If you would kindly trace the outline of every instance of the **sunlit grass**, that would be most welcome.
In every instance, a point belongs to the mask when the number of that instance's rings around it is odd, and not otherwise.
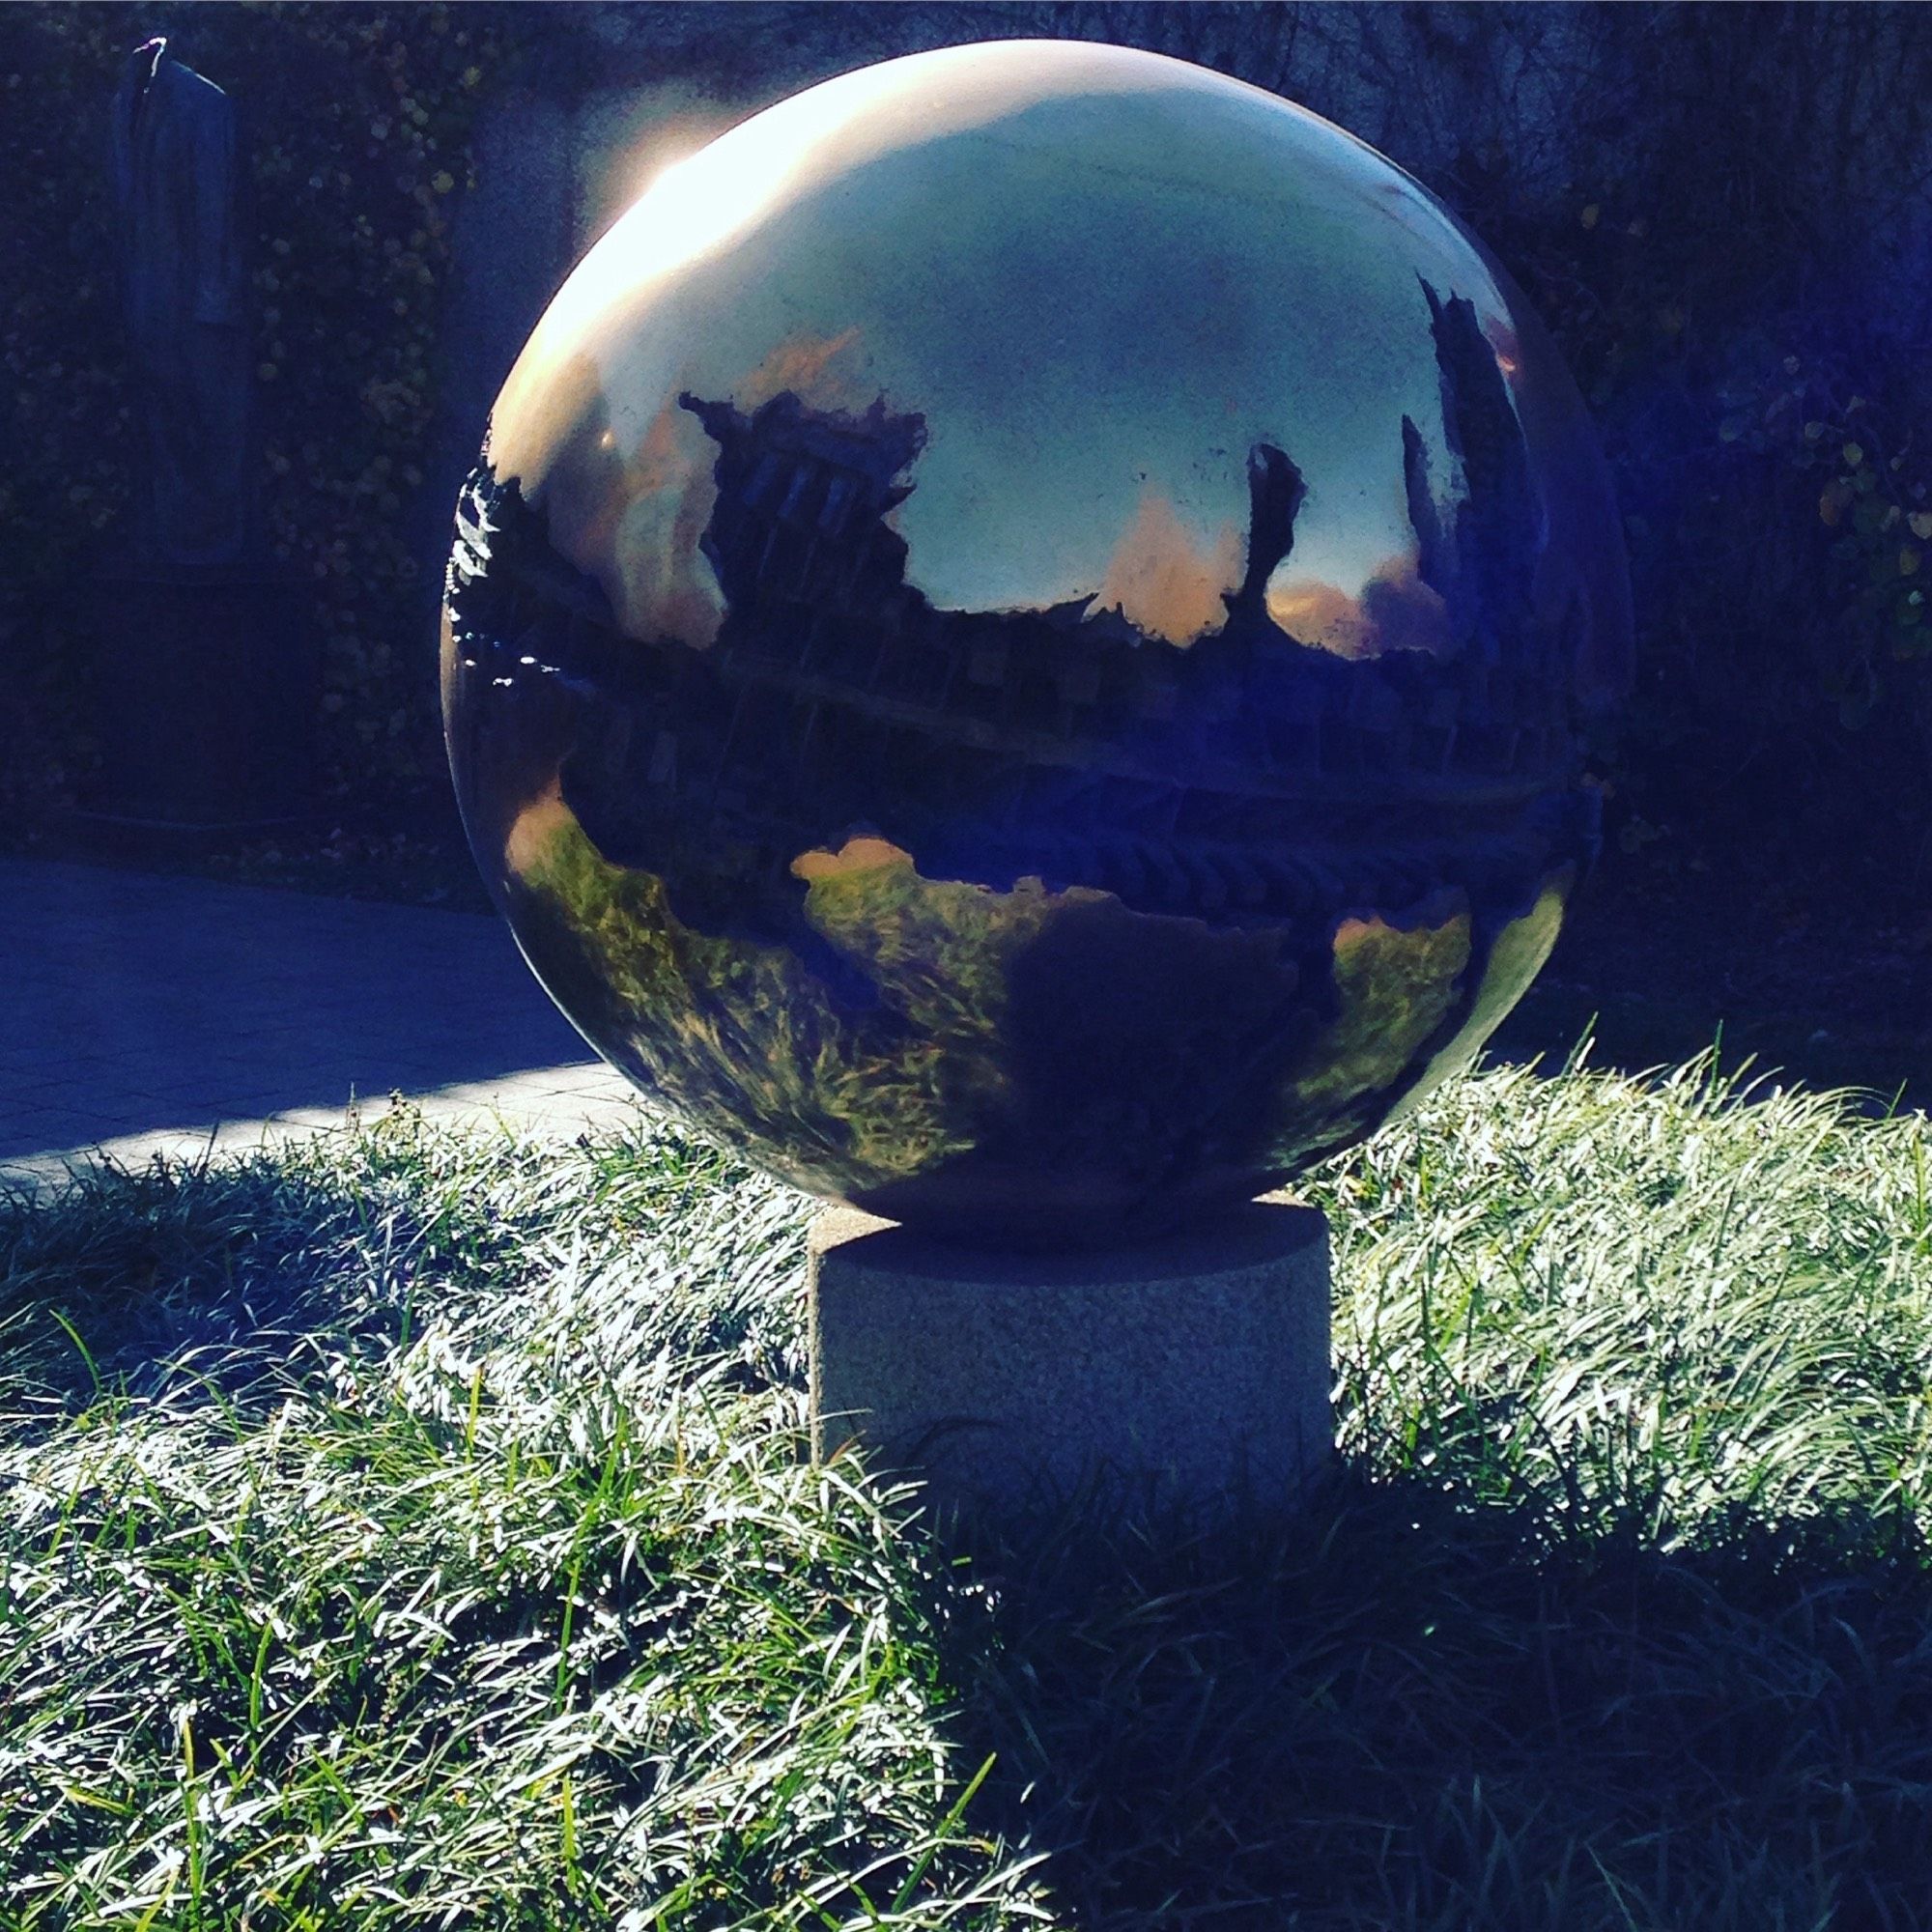
[[[1815,1094],[1735,1095],[1696,1065],[1661,1082],[1490,1072],[1319,1178],[1336,1236],[1340,1473],[1299,1519],[1200,1527],[1063,1520],[935,1538],[910,1491],[804,1461],[801,1201],[700,1147],[656,1130],[561,1148],[397,1116],[236,1164],[101,1177],[0,1217],[0,1925],[21,1927],[759,1926],[1902,1927],[1932,1925],[1932,1213],[1922,1119],[1871,1120]]]

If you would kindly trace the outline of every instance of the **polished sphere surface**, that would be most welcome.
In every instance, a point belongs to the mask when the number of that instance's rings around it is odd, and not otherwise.
[[[959,1239],[1023,1245],[1133,1240],[1290,1181],[1468,1061],[1541,967],[1597,835],[1578,737],[1628,683],[1631,618],[1618,522],[1587,416],[1552,348],[1496,265],[1426,189],[1353,136],[1272,96],[1173,59],[1086,43],[1000,42],[908,57],[824,83],[753,118],[665,173],[582,261],[545,314],[503,388],[460,508],[444,614],[443,692],[451,764],[474,852],[534,971],[593,1045],[664,1104],[802,1186]]]

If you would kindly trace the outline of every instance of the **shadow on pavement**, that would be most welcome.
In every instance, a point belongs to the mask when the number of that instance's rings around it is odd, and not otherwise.
[[[337,1113],[352,1099],[479,1083],[594,1059],[588,1048],[551,1004],[495,918],[55,863],[0,859],[0,980],[7,988],[7,1024],[0,1036],[0,1160],[138,1134],[312,1109]]]

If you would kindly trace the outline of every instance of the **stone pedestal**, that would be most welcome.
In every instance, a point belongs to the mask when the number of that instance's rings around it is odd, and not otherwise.
[[[922,1473],[939,1499],[1009,1507],[1050,1502],[1090,1485],[1156,1507],[1290,1501],[1331,1458],[1328,1242],[1324,1218],[1314,1209],[1266,1199],[1204,1228],[1158,1243],[1104,1253],[1010,1254],[948,1247],[847,1208],[825,1210],[810,1240],[810,1343],[814,1453],[822,1460],[857,1436],[874,1467]]]

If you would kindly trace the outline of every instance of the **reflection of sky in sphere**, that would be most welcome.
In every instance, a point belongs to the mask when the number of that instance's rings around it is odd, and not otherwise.
[[[903,359],[906,402],[925,409],[934,434],[899,525],[912,546],[911,574],[942,608],[1048,604],[1094,588],[1095,544],[1126,536],[1145,492],[1158,493],[1206,555],[1231,526],[1245,535],[1248,449],[1265,440],[1288,451],[1310,483],[1290,569],[1356,589],[1380,563],[1414,547],[1403,500],[1400,419],[1406,412],[1441,449],[1439,386],[1414,248],[1373,198],[1332,165],[1361,153],[1318,125],[1270,114],[1297,135],[1312,127],[1326,161],[1293,173],[1264,151],[1251,184],[1186,169],[1182,138],[1198,125],[1141,101],[1058,102],[1008,126],[933,144],[877,170],[881,225],[912,224],[942,208],[947,251],[975,270],[943,290],[947,326],[902,350],[889,323],[876,365],[890,398]],[[930,260],[888,256],[866,264],[876,312],[891,316],[932,299]],[[1476,258],[1459,246],[1453,262],[1423,258],[1438,284],[1472,281]],[[1069,164],[1064,153],[1103,154],[1125,149],[1122,166]],[[960,197],[947,184],[994,177],[999,192]],[[1165,168],[1130,164],[1143,143]]]
[[[1508,329],[1507,307],[1479,257],[1433,199],[1378,155],[1320,119],[1199,69],[1060,42],[952,49],[830,84],[752,122],[672,172],[593,252],[553,310],[500,401],[492,443],[499,467],[541,487],[574,425],[545,420],[544,372],[586,352],[597,373],[599,426],[627,456],[666,438],[664,407],[683,387],[748,408],[788,385],[815,407],[862,410],[875,398],[925,416],[930,437],[895,523],[909,543],[908,579],[943,609],[1045,607],[1141,576],[1237,581],[1247,528],[1249,448],[1271,441],[1299,465],[1309,488],[1277,585],[1320,580],[1347,597],[1416,549],[1404,499],[1401,418],[1409,414],[1423,435],[1438,497],[1454,485],[1421,275],[1442,293],[1471,298],[1486,327]],[[709,468],[708,444],[686,424],[678,436],[694,471]],[[642,520],[669,528],[662,504]]]

